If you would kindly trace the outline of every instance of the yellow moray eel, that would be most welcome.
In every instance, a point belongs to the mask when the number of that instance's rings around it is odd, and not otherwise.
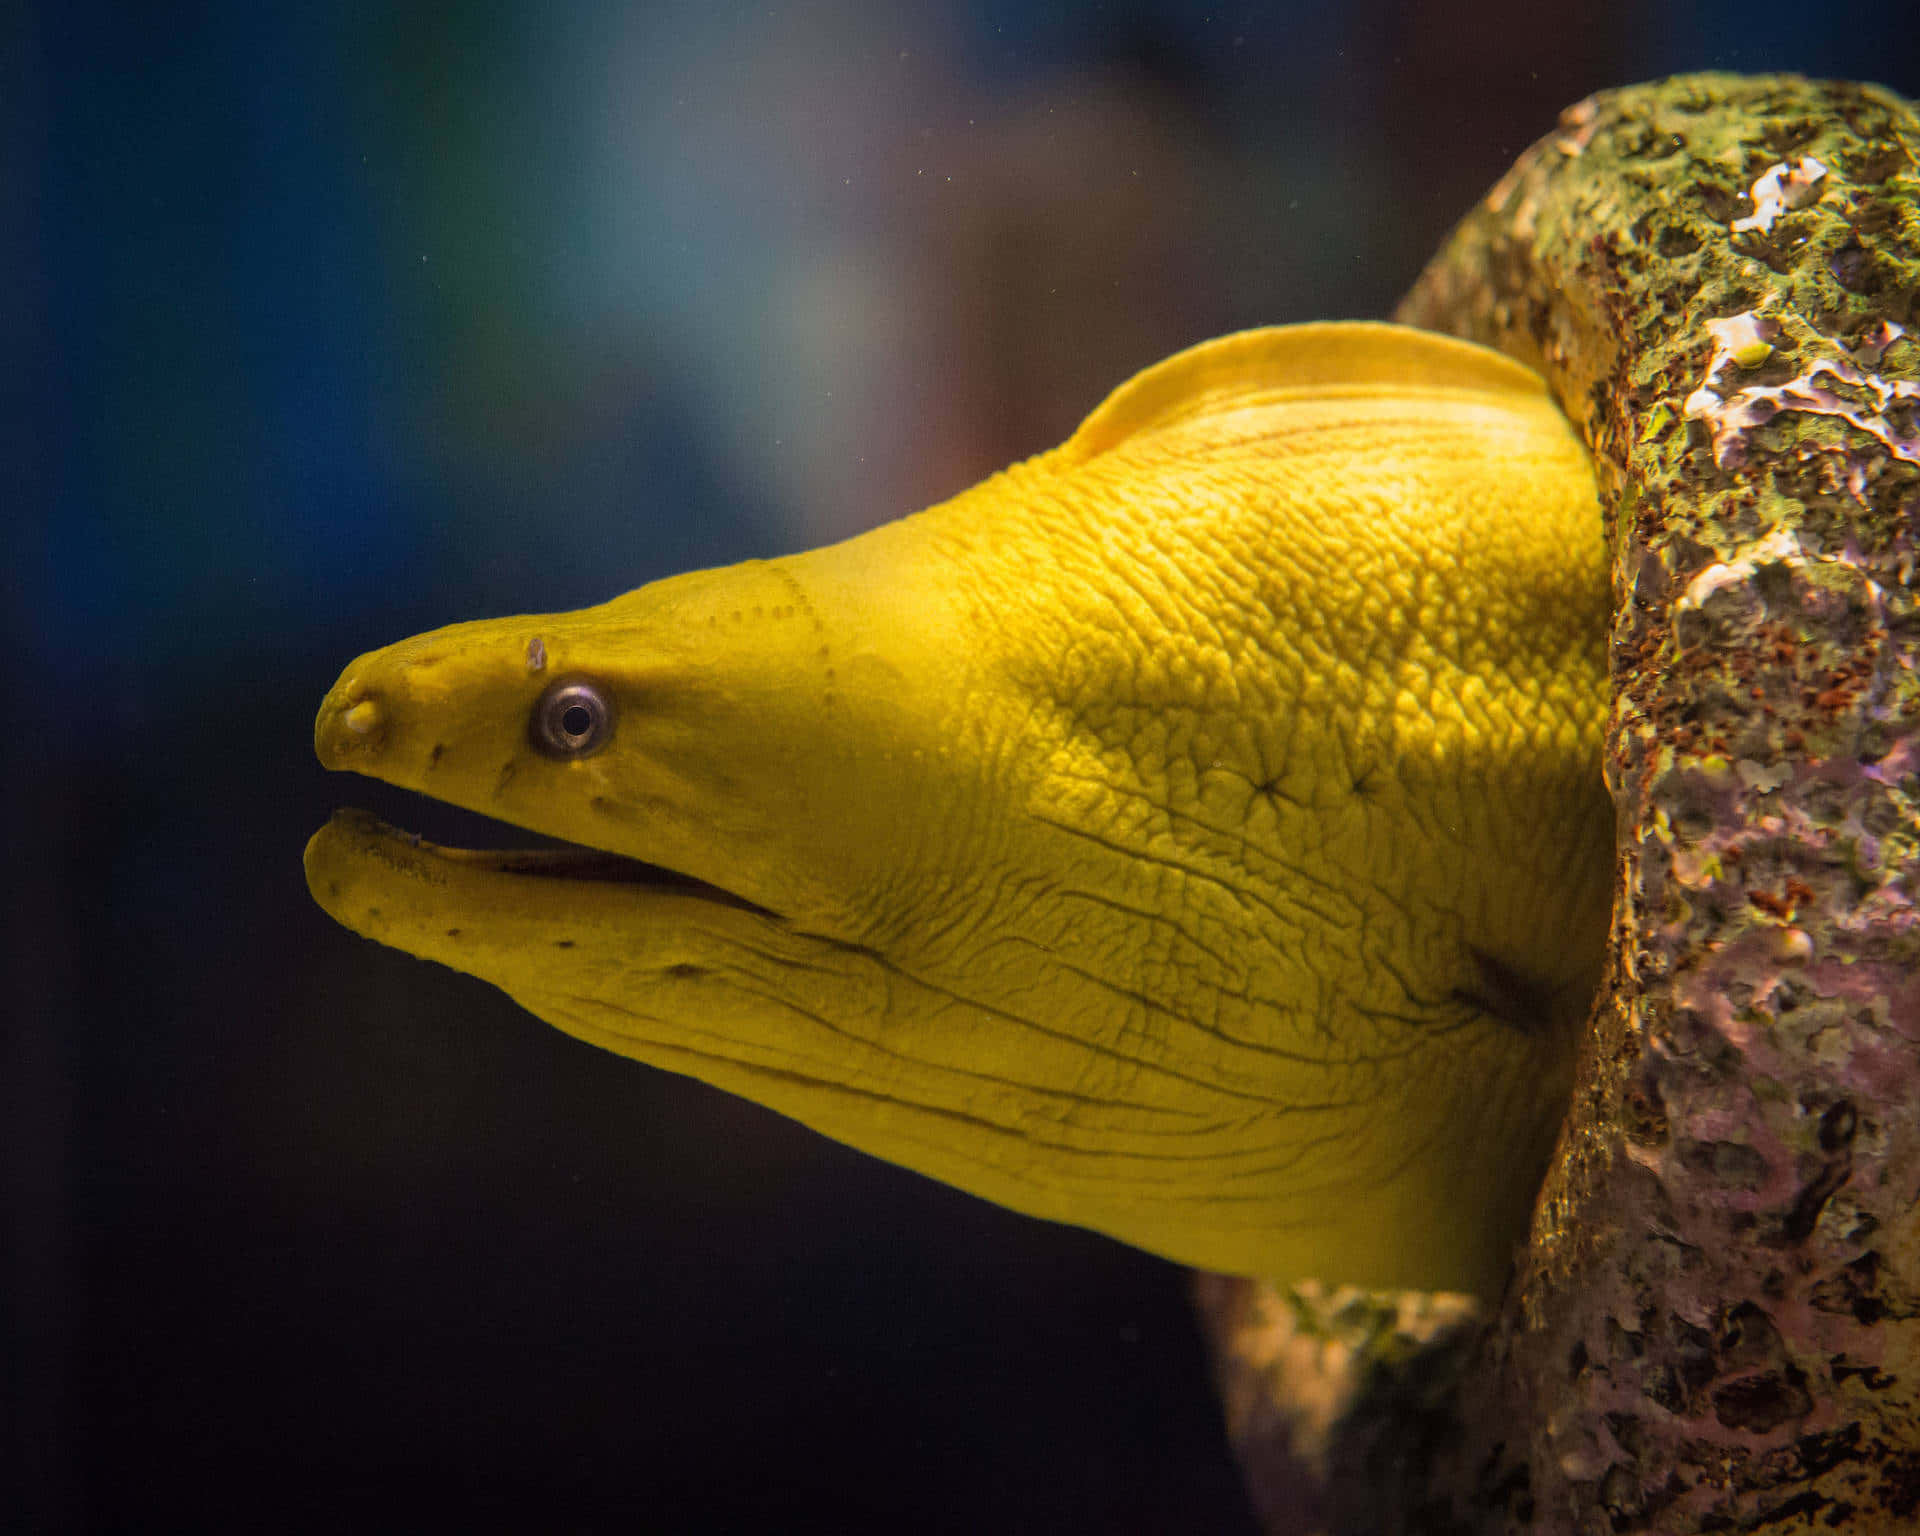
[[[440,848],[345,810],[308,844],[306,874],[319,904],[354,931],[485,979],[571,1035],[752,1098],[841,1140],[1021,1211],[1091,1227],[1184,1263],[1237,1274],[1495,1292],[1505,1276],[1568,1092],[1574,1038],[1600,971],[1613,819],[1600,774],[1608,587],[1600,511],[1587,454],[1534,373],[1490,350],[1399,326],[1329,323],[1244,332],[1183,352],[1123,385],[1063,444],[935,507],[824,550],[675,577],[577,612],[461,623],[360,656],[326,697],[315,728],[320,759],[580,846],[520,854]]]

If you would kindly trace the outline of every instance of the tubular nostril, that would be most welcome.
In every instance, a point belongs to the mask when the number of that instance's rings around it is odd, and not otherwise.
[[[332,768],[354,766],[365,762],[368,754],[380,751],[391,727],[390,711],[379,695],[352,682],[337,687],[323,703],[315,723],[315,750],[323,765]]]

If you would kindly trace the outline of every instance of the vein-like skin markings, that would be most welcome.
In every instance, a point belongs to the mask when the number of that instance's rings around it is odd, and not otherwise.
[[[1395,327],[1336,324],[1247,333],[1183,353],[1125,385],[1066,444],[929,511],[826,550],[674,578],[583,611],[461,624],[360,657],[341,677],[315,725],[321,758],[617,857],[443,851],[345,812],[309,845],[308,879],[324,907],[357,931],[496,982],[536,1014],[595,1044],[741,1092],[835,1136],[1027,1212],[1092,1226],[1182,1261],[1230,1272],[1491,1291],[1505,1270],[1566,1092],[1572,1034],[1598,974],[1612,824],[1598,773],[1607,571],[1587,457],[1533,375],[1493,353]],[[563,678],[600,690],[612,738],[589,756],[546,757],[529,734],[536,701]]]

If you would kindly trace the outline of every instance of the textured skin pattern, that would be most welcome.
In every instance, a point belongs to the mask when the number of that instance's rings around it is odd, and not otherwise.
[[[1535,376],[1487,351],[1395,327],[1353,324],[1252,332],[1182,354],[1122,388],[1067,444],[928,511],[823,551],[663,581],[592,610],[456,626],[360,657],[328,697],[315,730],[322,758],[509,821],[694,877],[608,880],[432,848],[348,813],[309,846],[309,881],[324,907],[357,931],[496,982],[538,1015],[594,1043],[743,1093],[853,1144],[1022,1210],[1090,1226],[1184,1262],[1227,1272],[1488,1291],[1505,1272],[1564,1102],[1572,1039],[1599,971],[1613,828],[1599,772],[1607,587],[1600,518],[1587,457]],[[554,762],[528,744],[531,704],[555,678],[578,676],[615,698],[615,737],[597,756]]]

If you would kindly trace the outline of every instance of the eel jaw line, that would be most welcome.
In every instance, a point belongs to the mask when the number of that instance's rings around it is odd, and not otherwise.
[[[562,882],[579,886],[635,886],[727,907],[777,921],[777,915],[750,900],[682,872],[610,851],[575,844],[538,848],[469,848],[444,845],[392,825],[364,809],[339,808],[307,845],[306,868],[315,896],[332,912],[315,872],[323,860],[342,854],[400,869],[424,870],[438,864],[475,876]]]

